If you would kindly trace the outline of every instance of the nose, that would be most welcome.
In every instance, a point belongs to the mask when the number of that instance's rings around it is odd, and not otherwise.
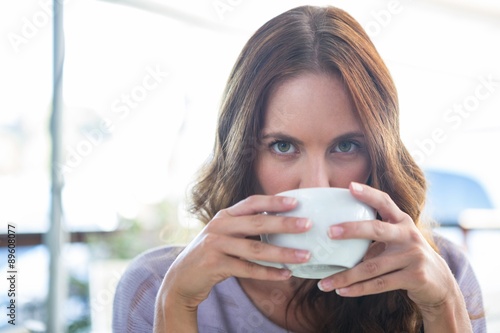
[[[310,159],[305,163],[301,171],[301,175],[300,188],[321,187],[331,187],[332,185],[331,177],[329,168],[328,163],[324,158],[318,157],[319,158]]]

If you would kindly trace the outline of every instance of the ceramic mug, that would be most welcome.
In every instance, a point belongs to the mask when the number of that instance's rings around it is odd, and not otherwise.
[[[332,225],[340,223],[375,219],[376,213],[374,209],[353,197],[348,189],[338,188],[303,188],[283,192],[276,195],[296,198],[298,202],[297,207],[291,211],[274,214],[278,215],[309,218],[312,222],[312,228],[305,233],[295,234],[261,234],[261,241],[270,244],[282,247],[310,250],[311,258],[307,263],[295,264],[284,264],[260,261],[255,261],[261,265],[290,269],[293,276],[302,278],[321,279],[352,267],[359,263],[365,254],[372,240],[362,239],[353,239],[333,240],[328,237],[327,230]]]

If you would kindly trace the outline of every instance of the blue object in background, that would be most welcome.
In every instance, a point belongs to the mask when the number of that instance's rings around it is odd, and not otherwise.
[[[494,207],[491,199],[481,183],[471,176],[448,171],[432,170],[426,170],[425,173],[428,183],[427,200],[425,212],[433,218],[440,226],[447,227],[451,226],[460,227],[459,222],[459,217],[462,212],[467,209],[493,209]]]

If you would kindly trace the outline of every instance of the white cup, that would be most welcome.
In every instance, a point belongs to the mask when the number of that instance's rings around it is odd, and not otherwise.
[[[371,220],[375,219],[376,214],[374,209],[354,198],[348,189],[336,188],[305,188],[286,191],[276,195],[280,196],[295,197],[298,201],[298,206],[291,211],[275,214],[279,215],[309,218],[312,222],[312,227],[308,232],[297,234],[261,234],[261,240],[266,243],[282,247],[310,250],[311,258],[307,263],[295,264],[284,264],[260,261],[255,261],[261,265],[290,269],[293,276],[303,278],[320,279],[353,267],[360,262],[367,250],[371,241],[366,239],[353,239],[333,240],[328,237],[327,230],[332,225],[344,222]]]

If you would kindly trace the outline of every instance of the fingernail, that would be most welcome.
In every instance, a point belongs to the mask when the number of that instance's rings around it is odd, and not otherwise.
[[[355,182],[351,182],[352,186],[352,189],[356,192],[361,193],[363,190],[363,186],[360,184]]]
[[[348,292],[348,288],[339,288],[341,289],[336,289],[335,292],[339,295],[341,296],[346,294]]]
[[[288,197],[284,197],[283,202],[286,205],[295,205],[297,201],[297,199],[296,198]]]
[[[291,277],[292,274],[290,270],[284,269],[286,270],[281,270],[280,274],[285,278],[287,278]]]
[[[328,280],[320,280],[317,285],[320,290],[324,292],[328,292],[333,290],[333,286],[332,281]]]
[[[302,261],[308,261],[310,259],[311,255],[311,253],[309,251],[305,250],[295,250],[295,254],[296,258]]]
[[[311,225],[312,223],[310,219],[306,218],[299,218],[296,222],[297,227],[301,228],[302,229],[308,229]]]
[[[329,238],[336,238],[342,235],[344,230],[343,229],[342,227],[338,226],[331,226],[328,230],[328,234]]]

